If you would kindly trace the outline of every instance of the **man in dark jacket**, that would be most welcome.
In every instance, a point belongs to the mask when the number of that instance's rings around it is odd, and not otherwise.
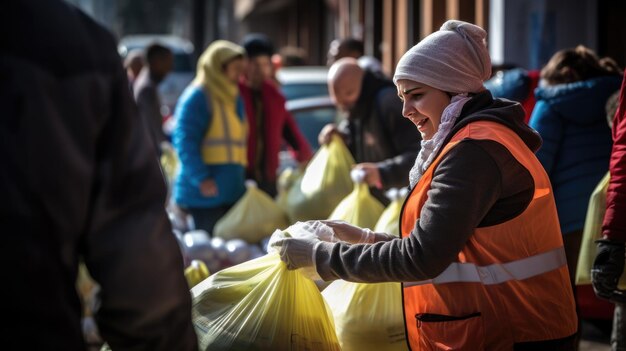
[[[136,115],[126,76],[121,64],[112,35],[79,10],[60,0],[22,0],[1,2],[0,12],[0,99],[4,116],[0,125],[0,198],[0,280],[2,284],[0,315],[0,344],[3,350],[86,350],[81,331],[81,303],[75,286],[79,261],[83,259],[92,276],[101,285],[101,304],[95,316],[102,338],[115,350],[196,350],[197,342],[191,321],[191,302],[183,271],[183,262],[164,209],[165,187],[147,130]]]
[[[402,116],[402,105],[393,82],[379,74],[361,68],[354,58],[342,58],[332,65],[329,71],[328,84],[331,97],[339,109],[347,113],[347,118],[338,125],[330,124],[323,128],[319,137],[320,144],[328,143],[332,134],[337,133],[342,136],[358,165],[355,167],[366,171],[365,181],[372,187],[372,193],[380,200],[387,203],[381,190],[395,187],[397,188],[407,186],[409,172],[414,163],[420,148],[421,135],[410,121]]]
[[[146,64],[142,69],[137,77],[133,86],[133,91],[140,116],[148,125],[158,152],[162,143],[167,140],[162,128],[162,123],[161,104],[158,91],[158,86],[162,82],[172,69],[174,57],[172,51],[166,47],[157,43],[152,43],[146,50]]]

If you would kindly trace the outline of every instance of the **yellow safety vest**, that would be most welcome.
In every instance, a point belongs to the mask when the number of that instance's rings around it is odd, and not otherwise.
[[[208,102],[210,102],[212,113],[211,123],[207,130],[203,140],[201,150],[203,161],[207,164],[237,164],[247,167],[247,145],[246,147],[248,126],[245,118],[241,119],[237,114],[236,104],[235,100],[226,102],[207,96]]]

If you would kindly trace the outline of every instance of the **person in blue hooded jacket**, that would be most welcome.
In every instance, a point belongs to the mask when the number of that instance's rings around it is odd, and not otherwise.
[[[217,40],[212,43],[199,58],[196,77],[181,95],[175,112],[176,124],[173,135],[173,143],[180,159],[181,169],[174,185],[174,200],[179,207],[192,215],[196,229],[204,229],[211,235],[215,224],[245,192],[245,171],[247,163],[246,143],[248,127],[242,102],[237,84],[239,77],[243,73],[245,50],[240,46],[225,40]]]
[[[579,44],[576,48],[566,49],[556,52],[541,72],[541,82],[535,93],[537,101],[529,122],[530,126],[539,132],[543,140],[543,144],[536,154],[549,176],[553,187],[571,280],[574,281],[588,201],[593,190],[608,169],[612,143],[611,132],[606,122],[605,104],[608,98],[620,88],[621,76],[620,69],[614,61],[607,58],[599,59],[593,51]]]

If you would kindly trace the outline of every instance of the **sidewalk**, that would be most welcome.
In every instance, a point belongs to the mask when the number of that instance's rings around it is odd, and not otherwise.
[[[582,321],[582,335],[580,344],[579,351],[611,351],[610,342],[610,335],[599,327],[587,321]]]

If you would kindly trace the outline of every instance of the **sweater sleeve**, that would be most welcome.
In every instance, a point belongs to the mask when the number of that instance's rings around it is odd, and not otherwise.
[[[201,148],[203,139],[209,125],[210,125],[212,116],[210,112],[206,97],[202,89],[198,88],[186,92],[180,99],[175,111],[176,125],[173,135],[173,144],[177,151],[181,164],[190,171],[186,173],[190,175],[192,183],[197,186],[204,180],[211,177],[210,168],[203,162],[201,154]]]
[[[603,225],[603,235],[610,239],[622,242],[626,242],[626,201],[626,73],[625,78],[622,84],[618,109],[614,118],[613,125],[613,145],[610,162],[610,179],[607,194],[607,205]]]
[[[166,189],[148,133],[133,110],[133,105],[124,72],[120,64],[111,90],[109,116],[98,138],[97,145],[95,177],[87,233],[83,239],[85,262],[94,278],[101,286],[101,305],[96,314],[98,326],[105,340],[116,350],[197,350],[197,342],[191,321],[191,301],[187,284],[182,273],[183,261],[164,208]]]
[[[486,224],[485,218],[490,217],[489,224],[501,222],[518,214],[525,209],[532,198],[533,182],[529,172],[502,146],[492,141],[472,141],[466,140],[454,147],[442,160],[436,168],[427,199],[409,237],[371,244],[321,243],[316,250],[316,267],[319,274],[325,280],[341,279],[358,282],[414,281],[434,278],[452,263],[476,228]],[[508,182],[507,177],[516,173],[524,178]],[[501,220],[492,218],[497,214]],[[495,149],[501,150],[494,154]]]
[[[562,125],[560,120],[555,114],[547,102],[543,101],[538,101],[533,110],[529,123],[530,126],[538,132],[543,140],[542,146],[540,148],[536,153],[537,158],[539,159],[549,176],[555,163],[555,162],[562,137]]]
[[[381,176],[382,182],[385,188],[395,187],[400,188],[408,185],[408,175],[420,149],[421,137],[416,127],[406,118],[402,114],[402,104],[396,94],[394,89],[389,89],[379,97],[379,107],[381,115],[381,121],[389,136],[390,142],[393,148],[397,152],[395,156],[379,162],[377,164]]]

